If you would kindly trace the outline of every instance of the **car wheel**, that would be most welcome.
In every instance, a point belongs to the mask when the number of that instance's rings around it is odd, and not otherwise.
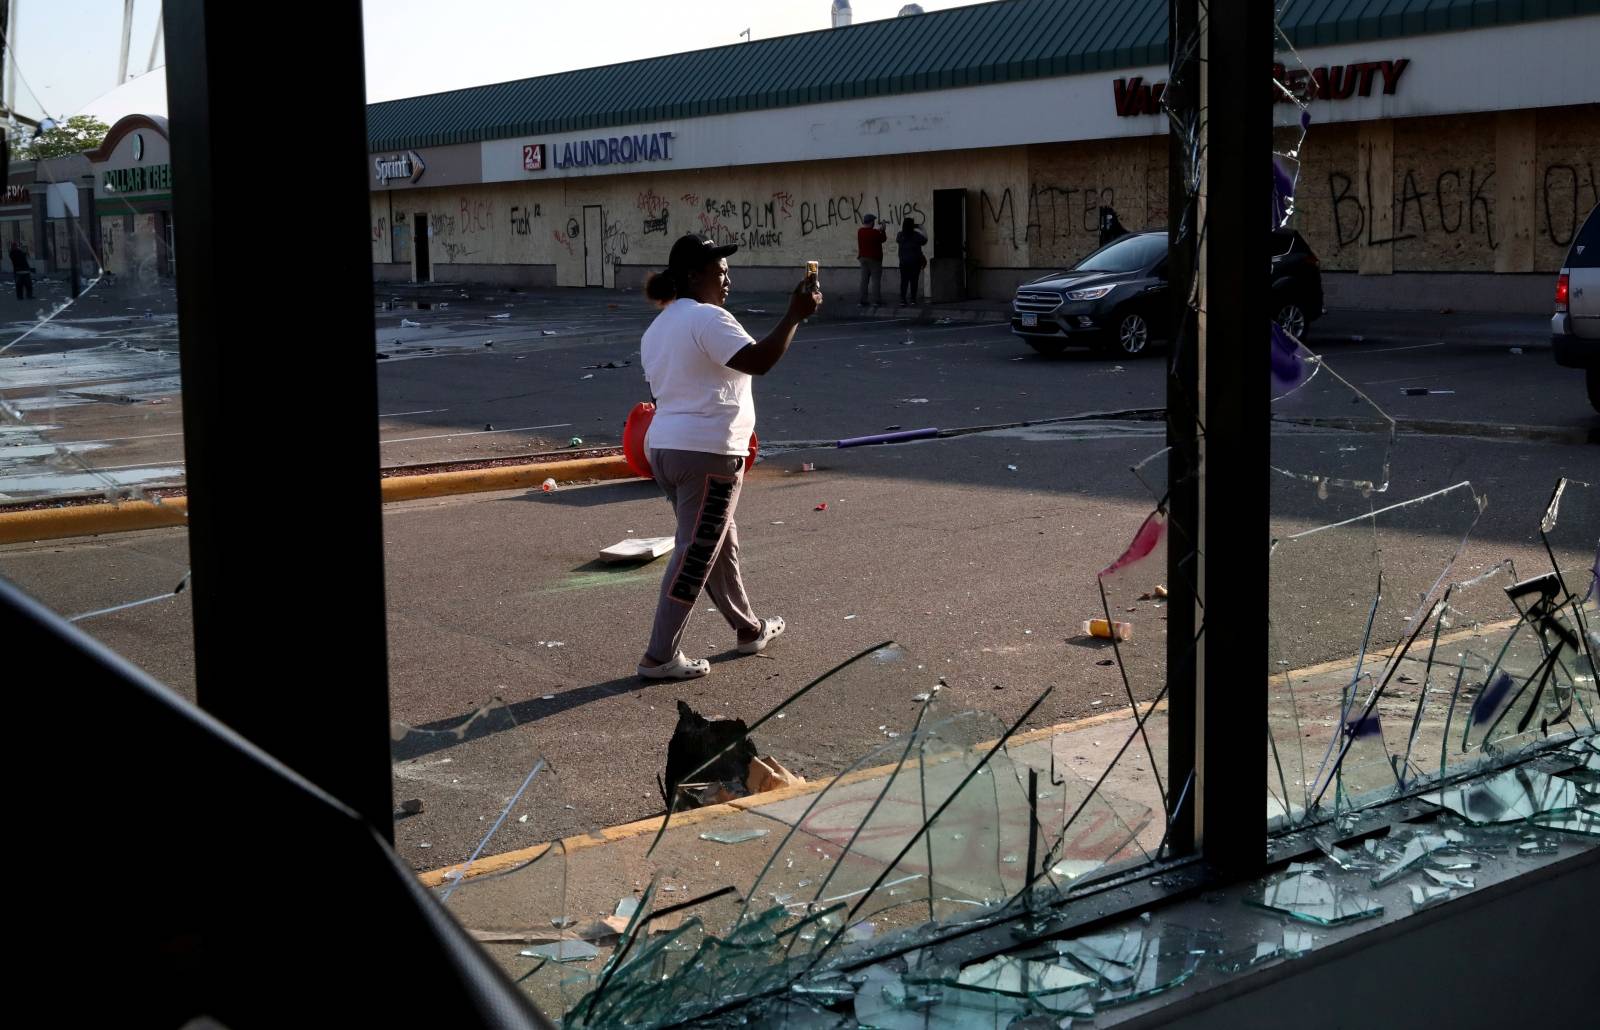
[[[1600,412],[1600,366],[1591,366],[1586,371],[1587,390],[1590,402],[1597,412]]]
[[[1048,337],[1024,336],[1025,342],[1039,354],[1050,357],[1059,356],[1064,353],[1066,346],[1065,341]]]
[[[1283,304],[1273,320],[1286,332],[1298,340],[1303,340],[1308,323],[1305,312],[1299,304],[1291,301]]]
[[[1121,317],[1117,325],[1115,347],[1118,352],[1127,357],[1138,357],[1146,348],[1150,339],[1150,325],[1143,315],[1137,312],[1126,312]]]

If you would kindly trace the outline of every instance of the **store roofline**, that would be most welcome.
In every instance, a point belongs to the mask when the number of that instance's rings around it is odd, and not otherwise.
[[[368,104],[369,152],[453,145],[974,86],[1122,70],[1166,63],[1166,0],[999,0],[903,19],[887,19],[500,83]],[[1321,9],[1285,12],[1282,28],[1295,48],[1384,40],[1600,14],[1600,0],[1575,0],[1494,4],[1473,0],[1449,0],[1443,5],[1370,14],[1365,0],[1335,0]],[[878,59],[895,53],[870,74],[819,75],[818,69]],[[731,89],[714,95],[692,95],[696,86],[708,82],[733,82]],[[672,102],[641,102],[661,96],[673,97]],[[531,111],[560,112],[531,118]]]

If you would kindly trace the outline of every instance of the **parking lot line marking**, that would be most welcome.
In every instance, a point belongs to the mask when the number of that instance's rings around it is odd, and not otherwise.
[[[1434,343],[1371,349],[1359,352],[1362,355],[1398,352],[1420,349],[1426,349],[1447,346],[1444,341]]]
[[[408,411],[396,413],[380,414],[378,418],[389,418],[410,415],[428,413],[438,413],[450,410],[446,407],[441,409],[421,409],[413,411]]]
[[[406,442],[412,442],[478,435],[486,435],[502,433],[531,431],[542,429],[572,427],[572,423],[559,423],[546,425],[505,429],[463,432],[381,440],[380,446],[393,443]]]

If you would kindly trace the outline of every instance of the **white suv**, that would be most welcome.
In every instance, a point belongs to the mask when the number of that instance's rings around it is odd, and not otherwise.
[[[1551,323],[1554,357],[1558,365],[1586,369],[1588,394],[1592,405],[1600,412],[1600,205],[1590,213],[1574,241],[1556,283],[1555,312]]]

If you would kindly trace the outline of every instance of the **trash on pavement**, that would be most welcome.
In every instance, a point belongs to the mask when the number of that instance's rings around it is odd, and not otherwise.
[[[816,469],[815,463],[811,462],[803,462],[801,469],[802,472],[814,472]]]
[[[550,492],[555,490],[557,485],[555,480],[552,478],[546,478],[541,485],[541,489],[545,492]]]
[[[589,373],[579,378],[582,380],[592,380],[594,377],[593,373]]]
[[[488,317],[492,319],[501,320],[505,320],[511,317],[510,313],[503,312],[490,315]]]
[[[1524,353],[1524,348],[1517,346],[1509,347],[1509,353],[1516,355],[1520,355]]]
[[[601,549],[599,553],[599,559],[606,562],[651,561],[671,552],[675,546],[675,539],[669,535],[664,537],[629,538]]]
[[[828,506],[827,502],[822,502],[815,506],[814,511],[822,512],[828,510]]]
[[[758,756],[750,762],[745,781],[746,788],[753,794],[763,793],[783,787],[803,785],[807,780],[786,768],[773,756]],[[765,835],[765,831],[760,831],[760,835]]]
[[[1098,618],[1083,621],[1082,626],[1082,632],[1087,635],[1098,638],[1128,641],[1132,638],[1133,628],[1131,623],[1118,621],[1110,622],[1102,618]]]
[[[552,330],[542,330],[541,334],[548,337],[557,335],[556,331]]]
[[[420,328],[422,323],[413,320],[402,318],[400,325],[403,328]]]
[[[569,446],[574,448],[582,446],[584,442],[582,438],[577,436],[572,436],[569,441]]]
[[[424,810],[424,801],[418,797],[401,801],[398,807],[399,812],[407,816],[419,814]]]

